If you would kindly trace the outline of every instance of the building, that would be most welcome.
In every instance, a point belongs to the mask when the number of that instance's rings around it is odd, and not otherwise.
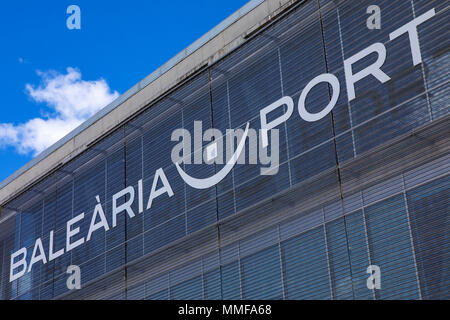
[[[449,84],[448,5],[446,1],[410,0],[337,1],[329,0],[253,0],[81,126],[47,150],[0,185],[0,299],[450,299],[449,202]],[[279,159],[275,174],[261,174],[262,163],[251,164],[249,151],[244,162],[229,166],[220,163],[206,164],[201,161],[202,150],[211,144],[207,141],[194,142],[193,150],[200,154],[200,163],[177,165],[171,160],[173,148],[172,134],[177,128],[194,132],[195,121],[202,121],[203,131],[213,127],[223,132],[232,128],[278,129]],[[68,290],[69,265],[80,267],[81,289]],[[193,187],[179,170],[203,183],[203,188]],[[370,5],[378,5],[381,20],[380,29],[376,29],[377,9],[367,10]],[[225,173],[208,187],[205,181]]]

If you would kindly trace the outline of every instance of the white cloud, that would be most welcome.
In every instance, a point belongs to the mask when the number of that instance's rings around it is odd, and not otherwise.
[[[0,123],[0,147],[13,146],[20,153],[25,154],[30,153],[37,154],[44,150],[60,139],[87,119],[119,96],[118,91],[112,91],[104,79],[89,81],[82,80],[80,70],[68,67],[66,75],[53,71],[37,73],[42,79],[42,83],[36,87],[26,84],[26,92],[34,101],[46,104],[52,112],[40,118],[35,118],[21,124],[15,125],[8,123]]]
[[[14,126],[10,124],[0,124],[0,145],[17,143],[18,139],[16,127],[15,129]]]

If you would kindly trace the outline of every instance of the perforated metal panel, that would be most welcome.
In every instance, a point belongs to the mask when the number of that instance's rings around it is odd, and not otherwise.
[[[449,49],[447,40],[448,8],[445,1],[405,0],[344,1],[310,0],[299,2],[281,18],[250,38],[240,47],[215,64],[200,71],[108,136],[4,206],[1,212],[0,233],[0,299],[448,299],[450,254],[448,206],[449,193],[448,81]],[[310,80],[321,73],[332,73],[340,80],[341,90],[337,104],[329,114],[319,121],[311,123],[302,120],[296,109],[288,121],[279,126],[280,164],[277,175],[261,176],[259,165],[237,164],[229,175],[217,185],[205,190],[194,190],[183,182],[170,158],[172,147],[171,132],[179,127],[193,131],[193,121],[202,120],[203,130],[213,127],[221,130],[242,127],[249,121],[252,128],[260,129],[259,110],[287,94],[297,103],[301,91]],[[134,218],[119,213],[116,228],[94,231],[90,241],[46,264],[36,263],[31,272],[9,283],[10,254],[23,247],[27,247],[29,260],[36,239],[41,237],[46,253],[49,245],[49,232],[53,230],[55,251],[66,246],[66,221],[84,212],[80,234],[87,234],[98,196],[111,227],[112,196],[129,185],[138,190],[138,181],[143,180],[146,200],[157,168],[163,168],[175,195],[157,198],[151,208],[140,214],[137,201],[133,204]],[[348,102],[344,76],[343,61],[375,42],[384,43],[388,56],[382,68],[392,79],[383,85],[373,77],[367,77],[355,83],[356,99]],[[390,42],[389,33],[433,8],[437,14],[418,28],[423,63],[413,67],[409,42],[406,34]],[[318,112],[329,102],[331,89],[322,83],[309,92],[307,103],[309,112]],[[218,172],[224,165],[184,164],[183,169],[192,176],[203,178]],[[68,291],[66,269],[69,264],[80,265],[82,277],[82,290]],[[366,9],[370,4],[381,7],[382,30],[367,30]],[[381,268],[382,288],[377,290],[367,289],[367,267],[373,263]],[[361,69],[374,59],[369,56],[354,66]]]

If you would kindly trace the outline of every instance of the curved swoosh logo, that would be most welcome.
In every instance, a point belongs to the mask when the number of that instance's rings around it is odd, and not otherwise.
[[[210,177],[201,179],[192,177],[183,171],[177,161],[175,164],[178,172],[184,181],[190,186],[196,189],[206,189],[215,185],[225,178],[235,165],[245,145],[245,141],[248,135],[249,123],[247,123],[243,136],[235,152],[223,168],[218,172],[214,175]]]

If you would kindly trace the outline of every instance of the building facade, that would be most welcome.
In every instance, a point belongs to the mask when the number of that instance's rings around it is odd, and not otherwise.
[[[25,172],[2,184],[3,190],[10,190],[0,203],[0,299],[450,299],[449,164],[449,84],[448,3],[444,1],[414,0],[335,1],[331,0],[284,1],[259,1],[250,3],[170,68],[170,73],[182,72],[176,68],[208,46],[214,46],[216,53],[203,57],[169,86],[160,85],[162,93],[146,97],[131,115],[123,116],[105,133],[89,138],[82,149],[71,148],[59,162],[28,183],[19,182]],[[195,122],[201,121],[203,131],[213,127],[221,131],[248,126],[259,130],[269,123],[279,132],[279,160],[275,175],[261,175],[261,164],[250,164],[250,152],[219,181],[204,189],[188,185],[171,157],[175,144],[172,133],[181,128],[193,133]],[[201,180],[219,174],[226,164],[183,163],[182,169],[190,176]],[[81,289],[67,289],[68,269],[71,264],[80,267]],[[147,90],[142,84],[135,93],[121,98],[116,107],[131,105]],[[76,132],[74,139],[82,139],[84,133],[107,117],[106,113]],[[211,142],[201,140],[191,151],[201,153]],[[34,167],[52,161],[54,153],[46,153]],[[227,43],[219,48],[214,42],[234,32]],[[165,70],[145,85],[153,86],[169,71]]]

